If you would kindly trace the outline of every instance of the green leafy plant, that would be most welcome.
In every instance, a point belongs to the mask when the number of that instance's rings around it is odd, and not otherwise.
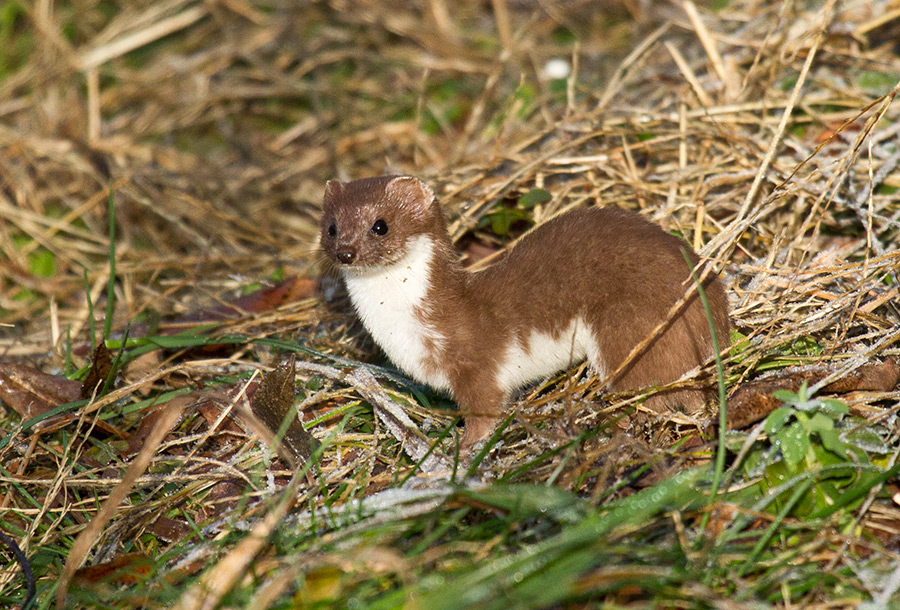
[[[753,363],[753,369],[758,373],[792,366],[805,364],[821,355],[823,348],[819,341],[810,336],[801,336],[777,346]],[[733,329],[731,333],[731,353],[735,362],[752,361],[753,350],[751,340],[745,335]]]
[[[521,221],[532,222],[530,210],[536,206],[552,199],[552,195],[544,189],[536,188],[525,193],[516,201],[515,205],[501,205],[484,217],[478,225],[483,228],[490,226],[493,233],[499,236],[506,236],[510,231],[514,222]]]
[[[789,515],[808,516],[841,505],[851,509],[858,505],[860,494],[854,493],[858,487],[869,488],[878,475],[879,457],[887,453],[887,448],[873,426],[860,426],[848,417],[849,409],[845,404],[837,400],[812,397],[805,382],[797,392],[778,390],[773,395],[785,404],[767,416],[763,427],[771,446],[750,454],[745,467],[751,472],[762,470],[761,487],[776,494],[775,507],[781,509],[790,497]],[[807,489],[801,493],[795,493],[801,485]]]
[[[778,390],[772,394],[787,405],[774,410],[765,420],[765,431],[774,444],[780,447],[786,463],[791,471],[796,472],[804,460],[807,466],[814,466],[830,453],[831,457],[846,458],[851,447],[841,440],[834,424],[849,413],[849,408],[838,400],[814,398],[808,395],[808,390],[805,382],[797,393],[784,390]],[[814,437],[818,438],[820,444],[814,444]]]

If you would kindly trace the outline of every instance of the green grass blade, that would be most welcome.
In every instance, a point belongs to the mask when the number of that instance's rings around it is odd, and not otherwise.
[[[93,307],[93,303],[91,297],[91,289],[89,281],[87,268],[83,268],[83,277],[85,289],[85,294],[87,301],[89,330],[91,346],[91,353],[93,353],[96,348],[96,332]]]
[[[491,560],[476,568],[449,575],[389,594],[371,606],[375,609],[396,608],[413,599],[414,606],[434,610],[453,610],[466,607],[503,610],[510,608],[510,598],[515,598],[515,608],[537,608],[561,602],[578,593],[574,582],[582,572],[593,565],[599,549],[608,543],[609,535],[616,530],[645,524],[663,511],[675,508],[696,508],[704,504],[708,498],[695,486],[710,474],[708,467],[685,470],[665,482],[612,504],[608,510],[598,511],[550,538],[525,548],[515,555]],[[536,586],[543,586],[547,592],[540,596],[532,595]],[[537,576],[542,576],[540,585],[526,581]]]
[[[109,188],[108,210],[109,224],[109,275],[107,287],[107,303],[106,316],[104,325],[103,340],[108,339],[111,331],[115,305],[116,258],[115,225],[116,219],[115,212],[113,182],[110,179]]]

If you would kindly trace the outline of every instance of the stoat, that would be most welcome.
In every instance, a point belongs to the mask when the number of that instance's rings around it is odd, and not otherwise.
[[[691,272],[682,252],[686,250],[695,266],[699,260],[687,244],[631,211],[614,208],[577,209],[555,217],[526,234],[504,259],[483,271],[469,272],[460,265],[432,188],[411,176],[389,176],[326,184],[320,246],[341,271],[352,302],[366,330],[397,366],[419,382],[451,393],[465,418],[464,446],[469,447],[487,435],[503,415],[509,395],[519,387],[587,359],[601,378],[618,368],[632,349],[647,337],[691,287]],[[662,333],[611,382],[613,390],[631,390],[672,382],[713,355],[710,327],[696,289],[669,322]],[[703,411],[707,393],[697,389],[681,389],[656,394],[645,403],[656,412],[680,408],[691,414]],[[727,299],[719,279],[710,273],[704,285],[720,347],[728,346],[729,332]]]

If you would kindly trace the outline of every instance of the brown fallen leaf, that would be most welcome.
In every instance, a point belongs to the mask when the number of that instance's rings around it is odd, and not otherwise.
[[[60,376],[46,374],[29,366],[9,363],[0,363],[0,400],[17,412],[26,420],[46,412],[60,405],[81,398],[82,383]]]
[[[832,374],[838,368],[837,364],[788,367],[780,370],[763,378],[742,384],[727,401],[728,429],[738,429],[760,421],[783,403],[771,394],[777,390],[797,391],[804,381],[808,384],[815,384]],[[889,357],[880,362],[866,363],[838,380],[823,387],[822,393],[842,393],[859,390],[878,391],[891,391],[900,380],[900,369],[896,359]]]
[[[102,340],[96,347],[93,353],[91,366],[81,388],[80,398],[85,399],[90,399],[95,393],[99,393],[107,379],[109,378],[113,365],[111,353]]]
[[[84,398],[87,384],[56,375],[50,375],[28,366],[10,363],[0,363],[0,400],[9,406],[27,420],[45,413],[63,404]],[[71,412],[57,415],[46,419],[35,426],[34,430],[41,432],[50,432],[67,425],[79,417],[77,413]],[[129,436],[104,420],[98,420],[94,423],[98,428],[122,438]],[[102,351],[99,345],[95,353]],[[105,358],[101,353],[99,360]],[[106,359],[110,354],[106,350]]]
[[[221,516],[234,508],[238,504],[245,493],[245,489],[235,480],[225,480],[215,483],[204,497],[202,504],[198,508],[198,520],[203,521],[209,521],[217,519]]]
[[[74,572],[73,580],[80,587],[85,587],[99,582],[119,584],[129,584],[141,582],[150,572],[154,564],[152,558],[143,553],[136,552],[118,555],[109,561],[80,568]]]
[[[479,241],[474,241],[467,245],[464,250],[466,264],[470,265],[474,265],[480,261],[496,254],[500,248],[493,244],[489,244]]]
[[[73,575],[72,584],[83,591],[93,591],[102,598],[106,597],[108,589],[111,585],[126,585],[144,582],[152,572],[156,562],[152,556],[141,552],[134,552],[120,554],[105,562],[80,568]],[[143,607],[147,604],[145,594],[135,593],[133,598],[123,591],[123,596],[117,599],[117,607]],[[171,586],[191,573],[179,568],[160,575],[161,581]],[[201,557],[198,562],[199,566],[205,565]]]
[[[895,358],[888,357],[879,363],[875,362],[865,364],[841,378],[825,386],[822,390],[827,393],[841,393],[853,391],[880,391],[885,392],[894,389],[900,380],[900,366]]]
[[[296,469],[309,459],[319,443],[303,426],[294,407],[296,357],[292,353],[288,360],[280,364],[263,379],[252,399],[251,409],[264,428],[256,431],[268,442],[272,442],[276,435],[284,426],[285,419],[290,420],[277,447],[278,454]]]
[[[237,298],[231,302],[223,304],[210,310],[193,313],[175,320],[174,324],[179,326],[180,331],[186,322],[193,322],[216,321],[238,316],[245,313],[262,313],[271,311],[286,303],[314,296],[318,287],[318,280],[293,276],[273,285],[261,288],[249,294]]]
[[[127,439],[128,443],[127,447],[121,457],[126,457],[137,454],[141,449],[163,415],[169,402],[159,404],[149,408],[145,411],[141,420],[136,428]],[[177,420],[173,426],[173,428],[177,427],[184,418],[185,410],[191,402],[183,401],[185,407],[181,409]]]
[[[162,367],[163,358],[161,350],[154,350],[143,354],[128,363],[123,373],[126,381],[139,379]],[[136,389],[137,393],[146,397],[154,391],[153,385],[148,385],[140,384]]]
[[[205,420],[210,427],[216,424],[225,409],[213,400],[205,400],[197,404],[197,409],[199,413]],[[218,423],[216,430],[219,432],[227,432],[243,434],[244,430],[230,418],[227,418]]]
[[[157,537],[169,542],[173,542],[183,540],[194,531],[186,522],[163,516],[159,516],[151,523],[147,525],[146,529]]]

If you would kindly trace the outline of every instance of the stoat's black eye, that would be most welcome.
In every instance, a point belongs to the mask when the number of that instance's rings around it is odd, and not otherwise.
[[[371,231],[376,235],[382,236],[387,234],[389,230],[388,224],[382,219],[378,219],[373,225]]]
[[[331,222],[327,230],[328,234],[328,236],[334,238],[337,234],[337,228],[335,222]]]

